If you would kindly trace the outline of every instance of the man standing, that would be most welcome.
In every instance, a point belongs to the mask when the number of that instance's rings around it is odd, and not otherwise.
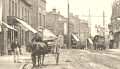
[[[14,43],[14,40],[11,45],[11,49],[12,49],[14,56],[14,62],[18,62],[19,53],[20,55],[21,53],[21,48],[20,43],[19,45],[17,38]]]
[[[113,32],[110,32],[109,35],[109,41],[110,39],[109,48],[112,49],[113,48],[114,40]]]

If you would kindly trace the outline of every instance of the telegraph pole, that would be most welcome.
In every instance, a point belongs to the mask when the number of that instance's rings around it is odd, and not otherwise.
[[[90,7],[89,9],[89,14],[88,19],[89,23],[88,21],[89,25],[89,29],[90,30],[89,34],[91,38],[91,16]]]
[[[103,34],[105,38],[105,14],[103,10],[103,22],[104,32],[103,30],[104,34]]]
[[[104,27],[103,31],[104,29],[103,33],[105,45],[106,45],[106,32],[105,34],[106,30],[105,21],[105,12],[103,10],[103,29]]]
[[[69,0],[67,0],[67,4],[68,2],[67,7],[68,19],[67,29],[68,27],[67,31],[68,30],[67,42],[68,40],[67,44],[67,48],[70,48],[71,44],[71,41],[70,36],[71,38],[70,33],[70,32],[69,28],[70,30],[69,25]]]

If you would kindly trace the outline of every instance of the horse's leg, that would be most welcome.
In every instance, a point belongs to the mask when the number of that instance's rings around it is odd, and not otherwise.
[[[44,63],[45,53],[44,55],[43,53],[42,62],[42,66]]]
[[[40,61],[40,65],[41,63],[41,53],[39,59]]]
[[[37,65],[36,64],[36,58],[35,53],[33,53],[31,54],[33,66]]]
[[[38,60],[37,58],[38,62],[38,67],[40,64],[40,55],[38,55]]]

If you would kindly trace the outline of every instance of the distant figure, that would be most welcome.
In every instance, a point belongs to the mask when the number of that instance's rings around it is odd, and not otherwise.
[[[114,41],[113,32],[110,32],[109,35],[109,39],[110,43],[109,44],[109,48],[112,49],[113,47]]]
[[[14,57],[14,62],[18,62],[18,58],[21,53],[21,48],[20,44],[19,44],[17,39],[11,43],[11,47]]]

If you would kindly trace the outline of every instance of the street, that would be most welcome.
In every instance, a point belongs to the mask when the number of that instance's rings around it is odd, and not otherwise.
[[[56,65],[55,63],[55,59],[53,54],[46,55],[44,66],[37,67],[34,69],[120,69],[120,50],[116,49],[117,50],[113,50],[97,51],[86,50],[74,49],[64,50],[66,49],[62,50],[60,57],[59,64],[60,65]],[[31,63],[27,63],[29,64],[25,66],[27,67],[24,67],[24,69],[31,69],[32,65]]]

